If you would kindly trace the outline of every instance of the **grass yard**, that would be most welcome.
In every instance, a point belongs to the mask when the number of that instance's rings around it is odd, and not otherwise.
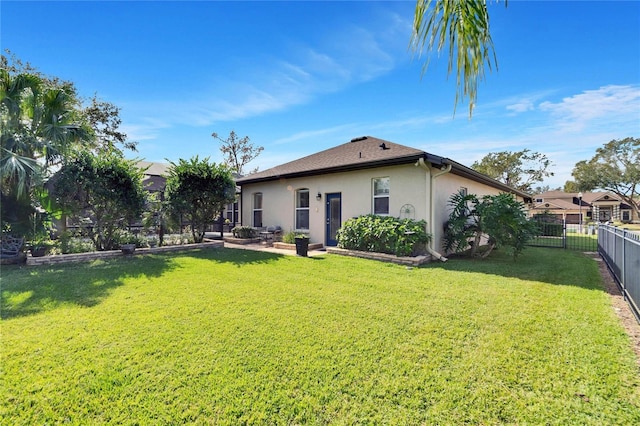
[[[630,340],[619,323],[602,288],[596,262],[576,252],[529,247],[516,264],[499,253],[485,261],[457,260],[414,268],[330,255],[313,259],[229,249],[143,257],[67,266],[2,269],[0,413],[1,424],[178,424],[512,424],[640,424],[640,379]]]

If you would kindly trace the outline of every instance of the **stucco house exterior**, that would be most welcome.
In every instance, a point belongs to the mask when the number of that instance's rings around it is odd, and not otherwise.
[[[337,146],[279,166],[239,178],[236,183],[241,187],[241,220],[243,225],[256,227],[281,226],[284,232],[293,231],[308,234],[312,242],[332,246],[336,245],[336,232],[347,219],[366,214],[378,214],[427,221],[427,231],[434,235],[431,250],[440,255],[444,224],[449,214],[448,202],[451,195],[461,190],[478,195],[511,193],[525,203],[531,202],[530,195],[503,184],[450,159],[370,136],[362,136]]]
[[[630,222],[640,220],[640,218],[634,217],[633,209],[617,195],[609,191],[574,193],[567,193],[560,191],[549,191],[535,196],[529,212],[531,216],[543,213],[549,214],[570,224],[575,224],[593,222],[606,222],[613,221]]]

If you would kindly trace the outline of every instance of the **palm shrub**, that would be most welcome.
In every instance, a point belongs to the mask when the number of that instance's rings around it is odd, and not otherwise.
[[[511,194],[503,193],[496,195],[486,195],[479,199],[476,195],[459,192],[451,196],[449,202],[451,209],[449,219],[445,225],[444,245],[446,251],[458,253],[468,251],[470,256],[487,257],[495,247],[507,247],[514,259],[521,253],[527,242],[539,233],[539,227],[535,222],[527,219],[523,204],[515,199]],[[486,250],[479,250],[484,238],[486,242]]]
[[[365,215],[347,220],[337,232],[338,247],[346,249],[393,254],[400,256],[407,256],[424,252],[427,244],[431,239],[431,235],[426,232],[426,222],[409,219],[403,219],[374,215]]]

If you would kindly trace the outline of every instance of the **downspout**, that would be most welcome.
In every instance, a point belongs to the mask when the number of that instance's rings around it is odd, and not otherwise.
[[[429,212],[428,231],[432,236],[435,235],[434,219],[433,196],[433,181],[440,176],[450,172],[452,168],[452,164],[447,164],[441,171],[431,176],[429,180],[429,198],[427,201],[427,208]],[[434,243],[432,238],[432,240],[427,247],[427,252],[437,259],[445,263],[448,259],[434,249]],[[431,169],[421,157],[415,165],[421,167],[427,174],[431,174]]]

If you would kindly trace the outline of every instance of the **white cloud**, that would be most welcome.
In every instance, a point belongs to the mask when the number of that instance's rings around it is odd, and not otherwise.
[[[559,130],[566,132],[574,132],[584,130],[587,126],[594,127],[606,122],[609,126],[614,123],[632,125],[638,131],[640,120],[640,86],[634,85],[608,85],[595,90],[588,90],[576,95],[564,98],[559,102],[554,103],[549,101],[543,102],[538,106],[541,111],[550,113],[555,120],[555,124]]]
[[[405,54],[406,36],[397,29],[406,24],[395,15],[390,18],[386,16],[378,22],[368,22],[366,27],[353,26],[341,28],[337,31],[329,29],[319,43],[302,45],[292,41],[288,47],[282,49],[282,56],[267,58],[238,67],[245,70],[236,75],[205,83],[198,93],[178,93],[171,102],[151,102],[138,105],[137,109],[153,116],[166,123],[206,126],[218,122],[239,120],[282,110],[309,102],[316,97],[342,90],[346,87],[376,78],[391,71]],[[250,55],[250,61],[256,61],[255,57]]]

